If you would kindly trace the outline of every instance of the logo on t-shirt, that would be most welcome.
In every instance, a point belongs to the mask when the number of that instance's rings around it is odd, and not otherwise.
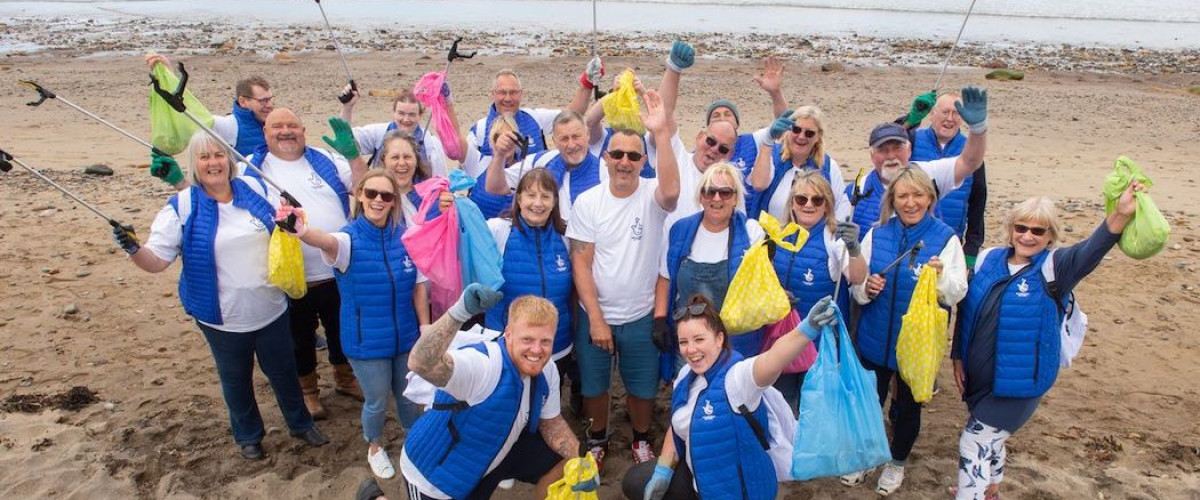
[[[555,265],[556,263],[556,270],[559,272],[563,272],[567,271],[567,266],[565,260],[561,254],[556,254]]]
[[[1017,287],[1018,291],[1016,295],[1019,297],[1024,298],[1029,296],[1029,285],[1024,277],[1020,282]]]
[[[308,180],[314,189],[318,189],[323,188],[325,184],[322,178],[313,170]]]
[[[635,222],[630,226],[631,230],[631,240],[638,241],[642,240],[644,227],[640,220],[640,217],[635,217]]]
[[[250,221],[256,232],[266,232],[266,227],[264,223],[257,217],[251,214],[248,214]]]
[[[811,268],[808,268],[806,273],[804,275],[804,281],[807,286],[812,286],[814,283],[815,277],[813,273]]]
[[[711,420],[715,418],[714,414],[714,408],[711,403],[707,398],[702,408],[704,415],[702,418],[703,420],[707,421]]]

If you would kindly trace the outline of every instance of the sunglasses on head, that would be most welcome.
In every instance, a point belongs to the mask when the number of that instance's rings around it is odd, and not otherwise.
[[[715,138],[710,135],[707,135],[705,140],[706,144],[710,147],[716,147],[718,152],[723,155],[727,154],[731,151],[730,147],[723,144],[719,144]]]
[[[826,199],[822,196],[818,195],[810,197],[803,195],[795,195],[793,198],[794,203],[799,206],[803,206],[807,205],[810,201],[814,207],[822,207]]]
[[[678,308],[673,315],[673,319],[677,322],[682,320],[686,317],[693,317],[702,315],[707,308],[707,304],[701,302],[688,305],[689,306]]]
[[[1029,226],[1021,224],[1014,224],[1013,228],[1017,233],[1022,234],[1027,232],[1031,232],[1035,236],[1043,236],[1047,233],[1048,229],[1044,227]]]
[[[817,131],[813,130],[806,129],[797,125],[793,125],[791,129],[794,134],[802,135],[806,138],[811,139],[817,135]]]
[[[619,161],[627,157],[631,161],[635,162],[639,161],[643,158],[644,154],[640,152],[619,150],[611,150],[606,153],[613,159]]]
[[[383,202],[388,203],[395,200],[395,193],[388,191],[380,191],[368,188],[363,188],[363,195],[369,200],[379,199]]]
[[[702,189],[700,193],[703,198],[710,199],[732,199],[736,192],[735,188],[727,187],[714,187],[710,186]]]

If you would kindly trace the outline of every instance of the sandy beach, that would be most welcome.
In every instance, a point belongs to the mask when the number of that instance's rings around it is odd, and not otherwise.
[[[963,65],[948,72],[944,86],[985,85],[990,96],[988,244],[994,244],[1004,209],[1031,195],[1051,195],[1063,211],[1066,244],[1082,240],[1104,217],[1100,186],[1119,154],[1133,157],[1156,182],[1151,193],[1173,227],[1169,249],[1147,261],[1134,261],[1115,249],[1076,293],[1091,322],[1085,347],[1072,368],[1064,371],[1032,421],[1011,440],[1004,499],[1200,499],[1200,388],[1200,339],[1188,325],[1200,324],[1200,194],[1194,162],[1200,150],[1200,96],[1187,93],[1187,86],[1200,84],[1195,51],[1132,54],[1126,69],[1112,53],[1097,53],[1088,65],[1068,51],[1028,63],[967,50]],[[0,499],[125,499],[346,499],[368,474],[357,402],[334,394],[322,353],[323,398],[333,416],[320,424],[332,443],[312,450],[288,435],[263,376],[257,376],[259,404],[270,431],[263,443],[269,458],[255,463],[237,458],[209,349],[177,298],[178,265],[157,276],[139,271],[113,244],[106,223],[18,167],[0,180],[0,397],[59,394],[81,385],[96,393],[97,400],[78,409],[6,404],[0,414]],[[146,70],[139,56],[108,53],[136,50],[131,33],[111,43],[37,52],[10,52],[0,60],[0,109],[4,110],[0,147],[47,174],[105,212],[145,232],[171,191],[145,170],[150,158],[143,148],[53,100],[35,108],[23,105],[37,96],[16,84],[17,79],[35,79],[65,98],[141,136],[149,137]],[[791,104],[817,104],[827,112],[827,145],[848,178],[869,165],[866,137],[871,125],[897,116],[937,78],[936,56],[908,66],[909,59],[888,60],[888,52],[823,53],[779,50],[788,61],[784,91]],[[189,66],[192,91],[215,113],[227,113],[236,79],[258,73],[272,81],[277,106],[291,107],[305,119],[310,146],[330,131],[324,120],[340,111],[334,96],[345,80],[333,52],[279,28],[224,48],[202,37],[164,52]],[[526,106],[563,107],[587,58],[580,38],[548,33],[544,39],[510,45],[454,66],[450,78],[464,123],[486,112],[490,77],[498,69],[513,68],[523,77]],[[751,81],[768,46],[744,44],[703,59],[684,76],[678,112],[682,135],[690,139],[702,123],[704,107],[717,96],[737,100],[747,129],[769,124],[769,101]],[[967,414],[953,391],[948,359],[941,374],[943,391],[927,406],[922,431],[897,500],[947,498],[957,470],[957,440]],[[357,44],[349,62],[365,91],[402,88],[445,64],[442,49],[426,50],[415,42],[390,51]],[[608,69],[634,68],[648,85],[658,84],[666,40],[658,35],[605,58]],[[619,478],[629,464],[627,426],[620,407],[601,499],[620,499]],[[784,486],[780,497],[788,499],[876,498],[865,486],[850,490],[828,479]],[[387,120],[389,98],[364,98],[355,112],[357,125]],[[1029,70],[1024,81],[986,81],[986,62],[993,59]],[[399,458],[401,435],[391,418],[386,433],[393,458]],[[86,176],[83,167],[101,162],[113,168],[113,177]],[[380,483],[393,498],[404,498],[400,477]],[[713,54],[721,39],[692,40],[703,55]],[[495,499],[527,498],[528,486],[495,495]],[[819,64],[834,60],[845,63],[842,71],[822,72]],[[18,24],[4,28],[33,35],[38,27]],[[441,46],[444,35],[419,34],[433,39],[427,46]],[[216,27],[221,40],[237,38]]]

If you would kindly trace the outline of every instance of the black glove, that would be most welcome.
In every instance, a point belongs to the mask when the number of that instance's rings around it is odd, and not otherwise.
[[[665,317],[657,317],[653,319],[652,331],[651,334],[653,343],[661,352],[668,353],[678,352],[677,342],[678,343],[676,335],[672,332]]]
[[[114,239],[121,249],[130,255],[135,254],[141,248],[135,232],[133,226],[126,224],[119,227],[114,226],[112,232]]]

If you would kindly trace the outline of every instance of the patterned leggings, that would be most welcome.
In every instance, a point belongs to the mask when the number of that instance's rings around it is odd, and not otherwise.
[[[985,500],[986,489],[993,484],[998,484],[1002,481],[1007,453],[1005,444],[1011,433],[988,425],[970,416],[961,436],[959,446],[960,453],[958,471],[958,487],[955,500]]]

